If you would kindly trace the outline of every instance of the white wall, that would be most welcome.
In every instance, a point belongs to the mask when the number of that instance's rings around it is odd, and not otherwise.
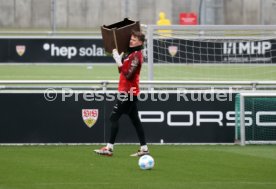
[[[180,12],[185,12],[190,11],[198,13],[200,0],[115,0],[56,0],[56,24],[57,28],[97,28],[104,24],[108,25],[121,20],[126,16],[134,20],[139,20],[144,24],[154,24],[158,19],[158,15],[160,11],[164,11],[173,24],[178,24],[178,16]],[[263,24],[276,24],[276,16],[275,12],[276,8],[276,0],[222,0],[224,5],[221,9],[221,11],[212,11],[208,6],[213,0],[203,0],[205,3],[207,16],[209,20],[207,24]],[[26,28],[30,27],[35,28],[51,28],[51,0],[0,0],[0,28]]]

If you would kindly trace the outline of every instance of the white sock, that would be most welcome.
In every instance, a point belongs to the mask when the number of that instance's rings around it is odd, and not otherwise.
[[[107,143],[107,148],[108,148],[112,150],[113,150],[113,147],[114,145],[110,143]]]
[[[143,151],[148,151],[148,146],[146,145],[144,145],[140,147],[140,150]]]

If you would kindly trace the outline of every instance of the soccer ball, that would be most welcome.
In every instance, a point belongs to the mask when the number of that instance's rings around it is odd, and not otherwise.
[[[139,167],[143,170],[145,170],[152,169],[154,166],[154,159],[149,155],[145,155],[141,157],[140,156],[138,163]]]

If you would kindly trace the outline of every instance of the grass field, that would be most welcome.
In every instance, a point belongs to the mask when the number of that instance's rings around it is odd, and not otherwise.
[[[155,159],[156,165],[153,170],[147,171],[140,170],[138,166],[138,159],[128,156],[138,149],[135,145],[120,145],[116,147],[114,157],[102,157],[95,154],[91,151],[100,146],[0,146],[0,189],[184,189],[276,189],[276,151],[274,145],[249,145],[245,147],[235,146],[184,146],[156,145],[150,146],[151,153]],[[118,72],[115,64],[103,65],[0,65],[0,80],[118,80]],[[209,67],[205,65],[155,65],[154,80],[264,80],[276,80],[276,66],[254,66],[250,68],[238,65]],[[148,80],[147,65],[143,66],[141,80]]]
[[[160,65],[154,65],[154,80],[181,80],[188,81],[192,80],[194,81],[198,80],[205,81],[209,80],[212,81],[214,80],[219,81],[223,80],[228,81],[260,81],[265,80],[276,81],[276,65],[274,66],[264,65],[266,66],[258,65],[247,66],[241,65],[190,65],[181,64],[169,65],[170,64]],[[118,80],[118,71],[115,64],[104,64],[82,65],[36,65],[31,64],[27,65],[0,65],[0,80]],[[148,68],[146,63],[142,69],[141,80],[148,80]]]
[[[94,66],[86,65],[0,65],[0,80],[118,80],[118,71],[115,65],[92,65]]]
[[[0,188],[3,189],[148,189],[181,189],[185,188],[190,189],[276,189],[276,153],[275,146],[271,145],[249,145],[245,147],[235,146],[172,146],[168,145],[156,146],[150,146],[151,152],[155,160],[156,165],[153,170],[140,170],[137,164],[138,158],[129,157],[129,154],[133,153],[137,146],[131,145],[117,145],[115,151],[114,157],[103,157],[92,153],[92,150],[100,146],[22,146],[18,147],[12,146],[0,146]]]

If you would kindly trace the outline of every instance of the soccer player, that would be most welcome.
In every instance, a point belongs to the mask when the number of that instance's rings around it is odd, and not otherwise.
[[[97,154],[109,156],[113,155],[114,144],[118,132],[119,126],[119,120],[122,114],[127,114],[130,118],[134,126],[140,142],[140,148],[137,153],[132,154],[131,156],[142,156],[150,153],[145,139],[144,130],[138,115],[137,102],[137,95],[139,95],[140,89],[139,90],[140,73],[143,61],[143,53],[142,55],[143,44],[145,40],[145,36],[142,32],[136,31],[132,31],[130,40],[129,45],[128,54],[123,59],[123,52],[120,56],[115,48],[113,51],[113,57],[116,62],[117,63],[120,75],[118,90],[120,94],[120,99],[118,98],[110,117],[111,125],[111,133],[109,141],[106,146],[100,149],[94,150]]]

